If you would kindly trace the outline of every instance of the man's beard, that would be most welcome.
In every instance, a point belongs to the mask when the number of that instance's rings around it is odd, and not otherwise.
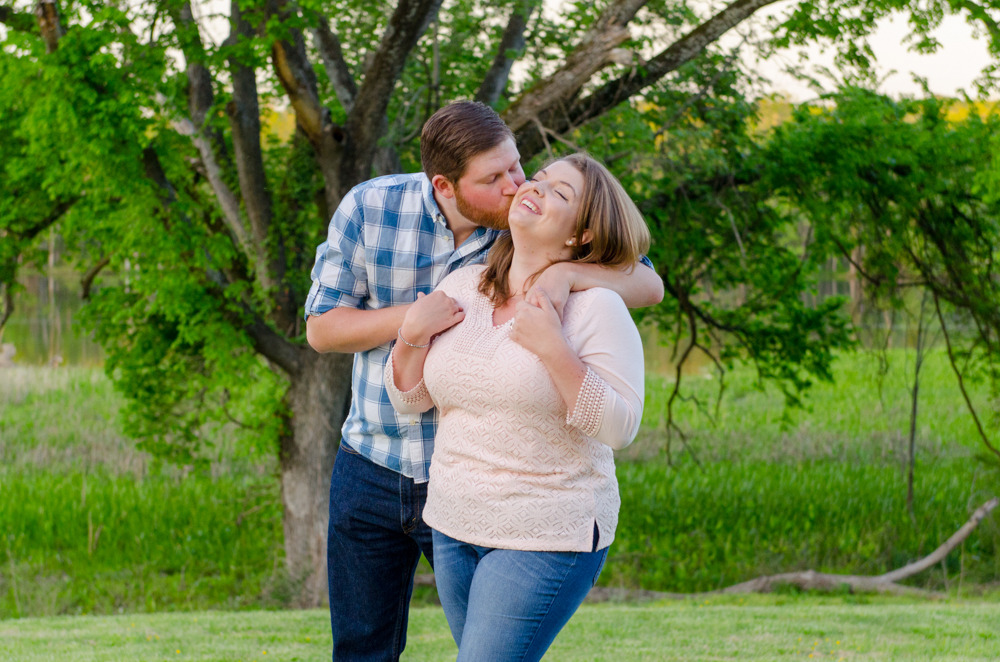
[[[455,200],[458,211],[467,219],[478,225],[495,230],[509,230],[508,215],[513,196],[506,199],[502,209],[485,209],[471,205],[463,196],[456,186],[455,191]]]

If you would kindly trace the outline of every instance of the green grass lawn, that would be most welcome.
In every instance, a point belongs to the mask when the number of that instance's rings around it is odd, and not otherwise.
[[[874,574],[898,567],[932,550],[964,523],[974,508],[1000,491],[1000,471],[974,458],[978,443],[943,353],[931,353],[924,367],[913,514],[906,509],[903,463],[910,405],[907,372],[913,352],[891,350],[883,377],[872,355],[841,355],[835,366],[835,384],[817,384],[807,403],[812,409],[787,412],[775,389],[756,390],[752,371],[740,367],[731,374],[718,419],[712,421],[686,400],[678,412],[702,467],[674,445],[674,467],[667,466],[661,417],[670,384],[655,374],[649,376],[643,428],[636,442],[616,457],[623,506],[615,539],[600,584],[665,591],[707,591],[761,575],[809,568],[830,572]],[[281,609],[293,593],[284,573],[280,491],[275,453],[268,440],[232,425],[206,430],[206,467],[178,467],[158,462],[122,432],[122,399],[101,371],[81,368],[19,368],[0,371],[0,620],[23,617],[176,611]],[[961,589],[969,597],[1000,580],[1000,510],[991,516],[941,564],[909,580],[912,585],[939,591]],[[692,394],[709,397],[719,382],[696,373],[688,376]],[[416,606],[434,604],[434,588],[418,587]],[[979,403],[988,396],[979,385],[973,394]]]
[[[1000,604],[979,601],[936,603],[871,598],[870,604],[850,604],[847,599],[780,596],[753,596],[705,602],[646,605],[584,605],[564,630],[548,653],[547,660],[800,660],[984,660],[1000,658]],[[170,661],[262,662],[328,660],[331,642],[326,611],[259,611],[146,614],[99,617],[63,617],[11,620],[0,623],[0,660],[21,662]],[[454,659],[455,651],[442,611],[437,608],[412,609],[408,643],[403,659],[410,662]]]

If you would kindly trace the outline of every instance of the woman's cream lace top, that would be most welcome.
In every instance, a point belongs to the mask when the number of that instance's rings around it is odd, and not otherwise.
[[[437,287],[458,301],[466,313],[464,321],[435,339],[426,359],[423,380],[408,393],[395,388],[391,354],[385,369],[385,381],[393,406],[402,413],[417,413],[438,406],[440,423],[435,440],[424,519],[432,528],[463,542],[490,547],[534,551],[592,551],[595,520],[599,528],[599,549],[609,546],[614,538],[620,503],[612,450],[626,447],[638,432],[643,402],[643,355],[639,334],[621,298],[610,290],[598,288],[571,294],[564,311],[562,331],[589,371],[570,413],[540,359],[507,337],[511,322],[494,327],[491,302],[476,291],[483,266],[460,268]]]

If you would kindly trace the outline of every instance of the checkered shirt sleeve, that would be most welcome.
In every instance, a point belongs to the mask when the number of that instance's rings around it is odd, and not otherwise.
[[[337,307],[360,308],[363,300],[368,294],[365,248],[363,241],[363,214],[356,190],[352,190],[337,209],[329,225],[327,240],[317,248],[316,259],[311,275],[313,282],[305,304],[305,317],[315,316]]]

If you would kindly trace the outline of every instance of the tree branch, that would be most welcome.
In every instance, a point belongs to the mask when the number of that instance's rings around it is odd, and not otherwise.
[[[30,242],[42,232],[49,228],[71,209],[82,196],[77,196],[60,201],[46,217],[18,233],[8,227],[5,233],[0,233],[7,242],[25,243]],[[13,252],[12,261],[15,266],[10,274],[11,282],[0,283],[3,288],[4,307],[0,319],[0,333],[13,312],[14,307],[13,296],[11,289],[12,282],[16,279],[17,263],[21,253],[21,248],[19,247]]]
[[[152,145],[149,145],[143,149],[143,170],[146,177],[157,186],[158,193],[162,206],[168,206],[177,200],[176,190],[167,178],[160,161],[158,155]]]
[[[317,16],[317,26],[313,30],[314,38],[322,59],[328,77],[340,102],[346,113],[350,113],[353,108],[355,98],[357,94],[357,86],[353,76],[343,56],[340,42],[335,33],[331,30],[328,20],[323,16]]]
[[[563,133],[601,115],[701,54],[705,48],[729,30],[763,7],[773,3],[777,0],[737,0],[727,7],[655,56],[640,70],[635,70],[613,81],[609,82],[588,96],[574,101],[565,110],[555,103],[538,110],[539,116],[543,124],[553,130]],[[540,151],[543,147],[541,139],[534,126],[519,118],[520,126],[515,130],[522,158],[527,159]],[[564,91],[561,99],[572,99],[582,87],[582,83],[574,89]],[[530,89],[525,95],[532,94]]]
[[[318,165],[323,176],[325,189],[325,200],[329,210],[336,209],[341,197],[341,185],[340,181],[343,131],[331,121],[329,110],[321,105],[314,71],[306,53],[305,42],[301,33],[297,28],[287,28],[288,39],[276,39],[272,45],[272,63],[274,70],[294,109],[297,123],[314,148]],[[284,20],[290,18],[295,9],[287,0],[276,0],[274,5],[275,15]]]
[[[171,121],[171,126],[180,134],[190,137],[198,151],[208,179],[222,210],[224,222],[232,234],[237,244],[252,262],[256,254],[247,233],[242,216],[239,200],[223,179],[222,170],[215,158],[211,145],[206,137],[198,132],[191,120],[181,116]]]
[[[89,300],[93,281],[103,268],[107,266],[110,262],[110,256],[105,256],[87,270],[81,279],[81,299],[85,300]]]
[[[964,541],[987,515],[1000,504],[1000,499],[994,497],[978,508],[967,522],[946,541],[930,554],[921,559],[896,570],[878,576],[873,579],[884,582],[897,582],[917,574],[941,562],[952,551]]]
[[[206,121],[214,103],[214,95],[212,74],[204,64],[206,57],[205,49],[200,36],[198,23],[194,18],[190,2],[186,1],[171,10],[171,16],[176,28],[177,37],[187,64],[188,90],[188,112],[197,133],[207,135],[216,153],[228,165],[228,151],[221,132],[206,126]]]
[[[253,315],[252,321],[243,327],[253,343],[254,347],[258,352],[291,376],[296,375],[302,368],[305,352],[313,350],[306,350],[286,340],[272,329],[259,317],[255,315],[247,308],[246,312]]]
[[[36,6],[35,13],[40,33],[46,45],[46,50],[49,54],[53,53],[57,50],[59,41],[64,34],[64,30],[61,24],[58,8],[55,0],[39,0]]]
[[[2,283],[4,291],[3,298],[4,305],[2,318],[0,316],[0,333],[3,330],[7,322],[12,315],[14,308],[13,294],[11,290],[11,283]]]
[[[525,30],[532,14],[538,4],[537,0],[518,0],[512,11],[507,25],[498,46],[498,51],[477,92],[475,99],[491,106],[497,103],[507,84],[511,68],[516,59],[520,56],[526,45]]]
[[[987,8],[971,0],[959,0],[956,5],[966,9],[971,17],[983,23],[990,35],[991,39],[995,45],[1000,46],[1000,26],[994,18],[987,13]]]
[[[346,122],[346,136],[341,174],[341,195],[356,184],[369,178],[378,140],[386,128],[385,118],[389,100],[408,56],[439,10],[442,0],[399,0],[396,8],[389,21],[379,47],[364,74],[364,81],[355,99],[354,106]]]
[[[46,217],[23,232],[15,234],[20,241],[30,241],[43,231],[47,229],[60,219],[65,214],[80,200],[82,196],[75,196],[59,202]]]
[[[210,71],[203,65],[206,57],[197,22],[194,18],[190,2],[184,1],[170,13],[176,28],[181,48],[187,62],[188,88],[188,111],[190,119],[182,117],[172,120],[171,125],[178,133],[190,137],[200,155],[205,175],[209,182],[222,210],[225,224],[239,248],[252,263],[256,254],[246,230],[238,196],[229,187],[225,180],[217,155],[227,160],[228,154],[221,132],[206,127],[207,120],[214,103],[213,81]],[[164,174],[154,151],[152,155],[144,153],[146,174],[160,187],[162,201],[167,205],[177,198]],[[155,166],[146,160],[154,156]],[[165,105],[165,100],[161,95],[158,100]]]
[[[523,93],[507,110],[502,117],[516,135],[535,128],[530,126],[534,118],[539,117],[544,125],[552,127],[547,115],[571,100],[595,73],[613,61],[613,50],[630,36],[627,25],[647,0],[616,0],[607,7],[602,15],[558,70]],[[558,133],[566,132],[561,128],[557,128]]]
[[[241,194],[249,221],[253,240],[256,277],[265,291],[269,291],[283,278],[285,269],[283,261],[279,259],[280,251],[267,251],[268,233],[272,218],[272,199],[268,190],[260,141],[261,125],[255,69],[242,63],[237,55],[230,54],[229,61],[232,84],[232,100],[227,104]],[[232,46],[241,39],[253,39],[253,27],[242,17],[238,0],[231,0],[231,33],[229,41]]]
[[[148,145],[143,151],[143,167],[145,176],[156,186],[161,205],[165,212],[169,212],[170,207],[177,201],[176,190],[167,178],[153,145]],[[236,279],[230,279],[220,271],[208,268],[206,274],[211,282],[223,288],[229,281]],[[180,217],[186,225],[191,226],[192,222],[189,216],[182,212]],[[206,255],[210,255],[207,248],[204,248]],[[242,247],[237,246],[237,251]]]
[[[991,444],[973,405],[964,383],[964,379],[958,367],[948,331],[940,306],[939,297],[935,290],[934,295],[935,307],[946,345],[947,352],[951,366],[956,377],[962,394],[967,406],[967,408],[972,416],[982,441],[987,448],[1000,459],[1000,451]]]

